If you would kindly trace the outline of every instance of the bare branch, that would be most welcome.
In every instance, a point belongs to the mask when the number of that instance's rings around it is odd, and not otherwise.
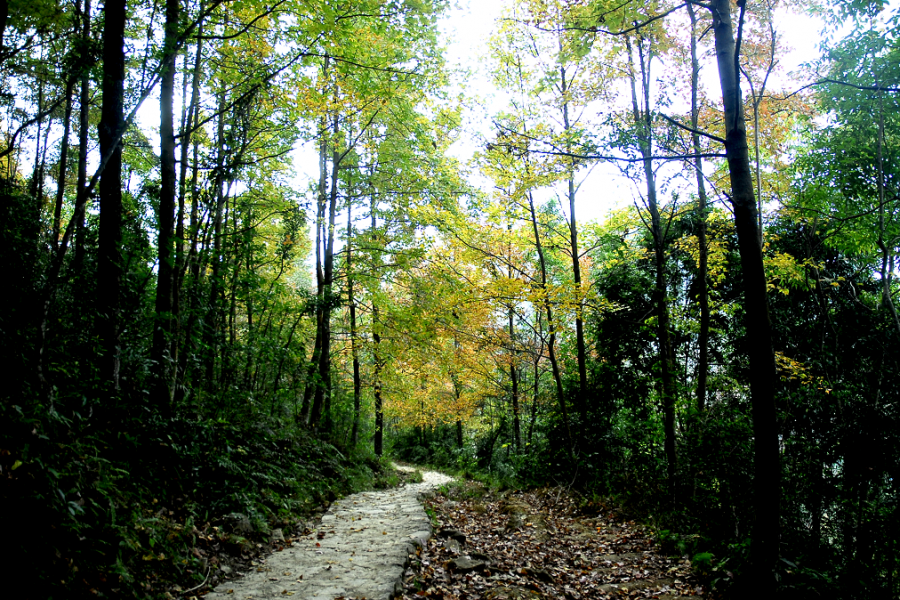
[[[660,116],[667,121],[688,132],[703,136],[722,144],[725,144],[725,140],[717,136],[691,127],[681,123],[676,120],[671,118],[664,114],[660,113]]]

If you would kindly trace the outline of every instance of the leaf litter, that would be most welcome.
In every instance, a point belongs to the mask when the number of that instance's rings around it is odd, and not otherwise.
[[[581,511],[572,495],[559,488],[493,493],[476,482],[464,482],[426,500],[426,509],[434,518],[436,535],[417,551],[404,575],[402,598],[406,600],[429,598],[448,600],[594,600],[657,598],[663,600],[706,597],[706,592],[692,573],[687,558],[665,556],[654,543],[647,527],[624,518],[614,510],[602,509],[593,514]]]

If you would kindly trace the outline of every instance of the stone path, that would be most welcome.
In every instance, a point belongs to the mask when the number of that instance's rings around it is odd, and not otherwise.
[[[355,494],[334,503],[325,515],[316,531],[266,558],[256,569],[239,579],[223,583],[204,597],[210,600],[258,600],[296,596],[303,600],[334,600],[338,598],[350,599],[385,600],[394,596],[401,590],[401,576],[411,553],[431,536],[431,524],[417,496],[422,493],[450,481],[450,477],[434,472],[423,472],[423,482],[388,490]],[[397,467],[404,470],[413,470],[407,467]]]

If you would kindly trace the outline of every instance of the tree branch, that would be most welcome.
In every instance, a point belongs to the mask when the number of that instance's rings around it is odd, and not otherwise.
[[[698,130],[683,124],[671,118],[664,114],[660,113],[660,116],[667,121],[688,132],[703,136],[722,144],[725,144],[725,140],[715,135]]]

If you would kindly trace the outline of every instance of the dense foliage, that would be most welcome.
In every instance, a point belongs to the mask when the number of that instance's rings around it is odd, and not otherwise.
[[[897,19],[881,3],[853,2],[815,9],[825,28],[821,55],[799,83],[778,70],[785,49],[778,15],[806,6],[779,2],[627,3],[510,1],[488,45],[488,69],[505,105],[469,143],[476,147],[467,165],[456,157],[481,104],[447,91],[460,80],[444,64],[438,27],[445,3],[414,0],[358,0],[347,2],[181,0],[76,2],[0,0],[0,281],[0,357],[7,373],[0,395],[0,503],[13,521],[5,566],[28,576],[35,597],[152,596],[218,576],[218,550],[244,556],[333,496],[386,481],[384,455],[490,475],[510,485],[560,484],[612,499],[653,524],[666,547],[689,555],[717,593],[794,597],[887,598],[900,593],[900,320],[896,306],[900,225]],[[616,172],[635,202],[587,223],[574,210],[600,191],[585,183],[594,169]],[[251,541],[227,524],[235,514],[251,522]],[[719,74],[720,89],[709,89],[704,72]]]

